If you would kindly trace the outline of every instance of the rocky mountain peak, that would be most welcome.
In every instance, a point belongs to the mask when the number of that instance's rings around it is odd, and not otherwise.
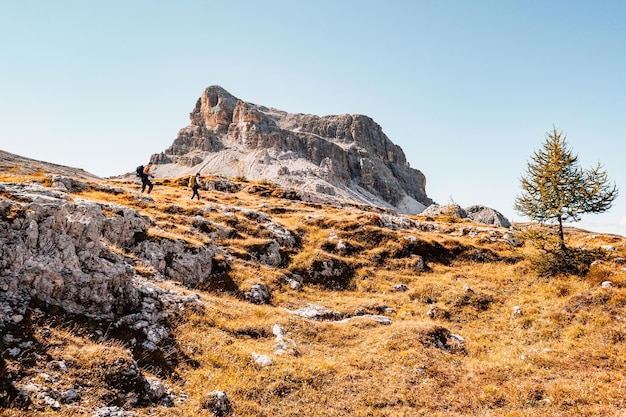
[[[410,167],[401,148],[391,142],[376,122],[365,115],[339,115],[323,116],[290,113],[240,100],[221,87],[211,85],[202,93],[190,115],[190,125],[180,130],[173,144],[163,152],[152,156],[157,175],[166,176],[186,175],[197,172],[234,177],[238,176],[256,180],[266,179],[286,188],[293,188],[318,195],[324,200],[345,200],[396,209],[405,213],[418,213],[433,202],[425,192],[425,177],[420,171]]]
[[[202,95],[197,101],[193,110],[190,114],[191,125],[213,129],[226,127],[226,130],[233,119],[233,114],[239,100],[220,86],[211,86],[206,89]]]

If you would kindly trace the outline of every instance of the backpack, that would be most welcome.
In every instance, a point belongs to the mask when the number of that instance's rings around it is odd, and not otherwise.
[[[142,165],[141,165],[136,168],[136,173],[137,177],[141,177],[143,174],[144,170],[144,166]]]
[[[197,176],[194,175],[190,176],[188,185],[191,189],[195,185],[195,181],[196,177]]]

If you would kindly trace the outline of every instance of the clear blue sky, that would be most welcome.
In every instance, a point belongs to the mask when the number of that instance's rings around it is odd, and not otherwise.
[[[306,1],[163,1],[149,0],[66,1],[0,0],[0,149],[29,157],[81,168],[104,177],[127,172],[170,145],[181,128],[189,124],[188,116],[205,87],[216,84],[243,100],[296,113],[329,114],[366,114],[374,119],[392,141],[402,147],[411,165],[427,175],[427,194],[441,205],[454,200],[463,207],[480,203],[497,209],[511,220],[523,221],[512,209],[515,196],[520,193],[519,180],[533,151],[542,147],[545,133],[554,126],[566,132],[568,141],[586,169],[600,161],[623,192],[609,213],[587,216],[576,226],[626,235],[626,23],[626,2],[619,0],[592,1],[422,0],[407,1],[333,0]]]

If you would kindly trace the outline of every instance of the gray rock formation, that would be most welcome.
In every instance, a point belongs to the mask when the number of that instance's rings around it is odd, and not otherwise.
[[[127,252],[153,267],[161,277],[169,278],[190,286],[208,286],[212,277],[213,257],[220,249],[210,244],[198,249],[185,248],[180,242],[164,239],[150,240],[147,233],[151,221],[132,209],[112,204],[103,204],[72,198],[63,192],[33,184],[0,184],[0,328],[21,323],[30,305],[43,305],[65,314],[85,316],[135,330],[144,336],[146,350],[153,350],[169,336],[167,325],[169,312],[179,311],[189,304],[198,304],[198,297],[162,288],[138,275],[123,253]]]
[[[487,224],[499,227],[510,228],[511,226],[510,221],[499,212],[491,208],[480,205],[473,205],[465,209],[468,218],[473,221],[480,223]]]
[[[340,115],[319,117],[314,115],[294,114],[242,101],[218,86],[211,86],[204,91],[190,115],[191,125],[181,129],[173,144],[162,153],[153,155],[151,159],[157,165],[153,171],[159,176],[181,176],[196,172],[231,177],[242,176],[252,180],[268,179],[283,187],[323,194],[326,200],[347,200],[399,210],[404,213],[419,213],[432,202],[426,195],[424,174],[410,167],[401,148],[390,141],[379,126],[371,118],[361,115]]]

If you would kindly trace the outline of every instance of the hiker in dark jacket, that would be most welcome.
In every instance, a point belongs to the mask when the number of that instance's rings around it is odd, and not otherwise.
[[[142,186],[141,191],[143,193],[147,186],[148,188],[147,194],[150,194],[153,188],[153,184],[150,180],[150,177],[154,178],[154,175],[150,173],[150,169],[152,166],[152,162],[149,162],[144,168],[144,169],[141,175]]]
[[[189,183],[190,187],[193,189],[193,193],[191,199],[193,200],[194,197],[197,196],[198,201],[200,198],[198,191],[201,185],[199,181],[200,173],[197,173],[197,174],[191,177]]]

